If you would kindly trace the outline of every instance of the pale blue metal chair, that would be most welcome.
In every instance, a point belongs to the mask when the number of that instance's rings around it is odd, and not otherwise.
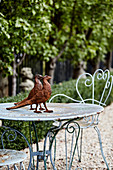
[[[12,149],[6,149],[5,146],[7,146],[7,143],[8,142],[14,142],[17,136],[17,132],[18,133],[24,137],[25,138],[20,132],[9,127],[2,126],[4,129],[5,127],[5,129],[1,136],[1,140],[3,149],[0,149],[0,168],[1,168],[5,169],[3,168],[10,170],[10,169],[19,170],[19,169],[21,170],[25,170],[25,166],[24,166],[23,162],[27,157],[27,155],[24,151],[20,151]],[[7,142],[4,140],[5,135],[6,135],[7,141]]]
[[[104,106],[106,106],[106,103],[110,95],[112,89],[113,81],[113,76],[109,74],[111,73],[109,71],[107,68],[104,72],[102,69],[99,69],[95,71],[93,75],[92,75],[89,73],[85,73],[79,76],[76,83],[76,90],[78,95],[80,99],[81,100],[77,100],[70,97],[72,96],[68,96],[65,94],[57,94],[51,97],[51,98],[49,101],[49,103],[55,100],[52,100],[57,97],[65,97],[73,101],[73,102],[88,103],[96,104]],[[101,153],[104,161],[108,170],[109,170],[109,167],[103,152],[101,137],[99,129],[97,126],[99,122],[99,114],[96,115],[92,116],[90,116],[86,117],[81,120],[78,120],[78,124],[75,128],[76,130],[78,125],[78,129],[80,125],[80,132],[77,133],[81,133],[80,142],[80,146],[79,148],[77,143],[77,147],[78,153],[79,162],[81,162],[82,146],[82,144],[83,130],[87,128],[93,127],[96,131],[98,136],[98,141],[99,139]],[[81,82],[85,87],[89,88],[89,93],[91,93],[91,96],[92,97],[83,99],[82,94],[80,94],[79,87],[81,87]],[[96,81],[102,82],[103,86],[101,90],[101,94],[96,94],[95,88],[96,84]],[[53,124],[56,129],[58,128],[56,127],[62,126],[58,123],[60,122],[54,122]],[[67,129],[67,123],[65,126],[65,122],[63,122],[63,128]],[[76,136],[78,139],[79,134]],[[71,166],[71,164],[69,167],[70,170]],[[86,78],[82,78],[85,76],[86,76]],[[83,86],[82,87],[83,89]],[[53,166],[54,168],[54,165]]]

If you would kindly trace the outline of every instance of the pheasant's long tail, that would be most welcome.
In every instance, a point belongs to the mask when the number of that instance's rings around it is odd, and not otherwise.
[[[28,101],[28,97],[23,100],[19,102],[13,104],[16,105],[20,104],[26,101],[27,99]]]
[[[30,100],[26,101],[25,102],[12,107],[6,108],[8,110],[12,109],[16,109],[22,107],[29,105],[31,105],[32,104]]]

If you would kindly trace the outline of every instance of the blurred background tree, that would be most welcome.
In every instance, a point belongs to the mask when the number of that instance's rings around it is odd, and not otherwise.
[[[3,76],[7,76],[12,73],[12,95],[16,95],[16,70],[22,63],[25,58],[29,58],[29,56],[36,56],[37,60],[45,61],[45,73],[52,76],[51,83],[53,85],[55,66],[56,68],[56,63],[59,59],[62,60],[69,59],[74,67],[73,72],[73,78],[77,78],[79,73],[81,69],[83,70],[84,62],[87,68],[87,61],[93,65],[93,71],[99,67],[100,60],[107,61],[105,65],[110,69],[111,57],[111,52],[113,47],[112,43],[113,39],[112,32],[113,34],[113,2],[110,0],[92,0],[94,1],[86,0],[21,0],[3,0],[0,4],[1,8],[0,19],[0,33],[1,37],[0,48],[0,70]],[[16,59],[18,54],[18,60]]]

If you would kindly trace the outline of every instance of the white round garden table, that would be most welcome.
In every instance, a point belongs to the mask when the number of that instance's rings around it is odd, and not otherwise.
[[[15,105],[12,103],[1,103],[0,106],[0,119],[2,120],[6,120],[25,121],[37,122],[42,121],[59,121],[61,122],[65,120],[65,122],[73,119],[74,120],[78,120],[76,119],[83,118],[89,116],[96,115],[102,112],[104,109],[103,107],[95,104],[91,104],[75,103],[47,103],[47,107],[49,110],[53,110],[53,112],[51,113],[47,113],[43,111],[41,112],[43,113],[34,113],[34,111],[33,110],[29,110],[30,106],[26,106],[21,108],[10,110],[6,110],[6,108],[13,106]],[[35,156],[39,157],[36,159],[40,159],[42,156],[45,162],[44,153],[44,152],[49,154],[49,151],[40,152],[39,149],[37,152],[33,152],[29,144],[30,152],[30,161],[28,169],[30,169],[32,164],[31,162],[34,155]],[[38,168],[38,163],[37,164],[37,170]],[[19,154],[19,158],[20,160],[20,156]],[[38,160],[36,161],[38,162]],[[46,167],[45,168],[46,170]]]
[[[53,110],[53,112],[51,113],[44,113],[46,112],[38,113],[34,113],[34,111],[29,110],[29,106],[26,106],[21,108],[10,110],[6,110],[7,107],[10,107],[14,105],[13,103],[1,103],[0,106],[0,119],[10,120],[33,121],[47,121],[62,120],[71,119],[82,118],[86,116],[90,116],[94,115],[103,111],[104,109],[103,107],[95,104],[91,104],[75,103],[47,103],[47,106],[49,110]]]

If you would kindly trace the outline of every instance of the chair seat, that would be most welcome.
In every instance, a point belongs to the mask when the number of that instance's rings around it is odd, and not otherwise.
[[[97,125],[97,121],[95,122],[90,121],[86,121],[83,119],[77,121],[80,127],[81,128],[85,128],[94,126],[96,123]],[[54,123],[53,121],[53,126],[58,127],[59,127],[60,123],[59,125],[60,122],[59,121],[55,121]],[[62,121],[62,125],[63,124],[67,121]],[[65,126],[64,127],[65,129]]]
[[[0,149],[0,166],[4,166],[13,164],[22,162],[27,158],[27,154],[25,152],[21,151],[6,149]]]

